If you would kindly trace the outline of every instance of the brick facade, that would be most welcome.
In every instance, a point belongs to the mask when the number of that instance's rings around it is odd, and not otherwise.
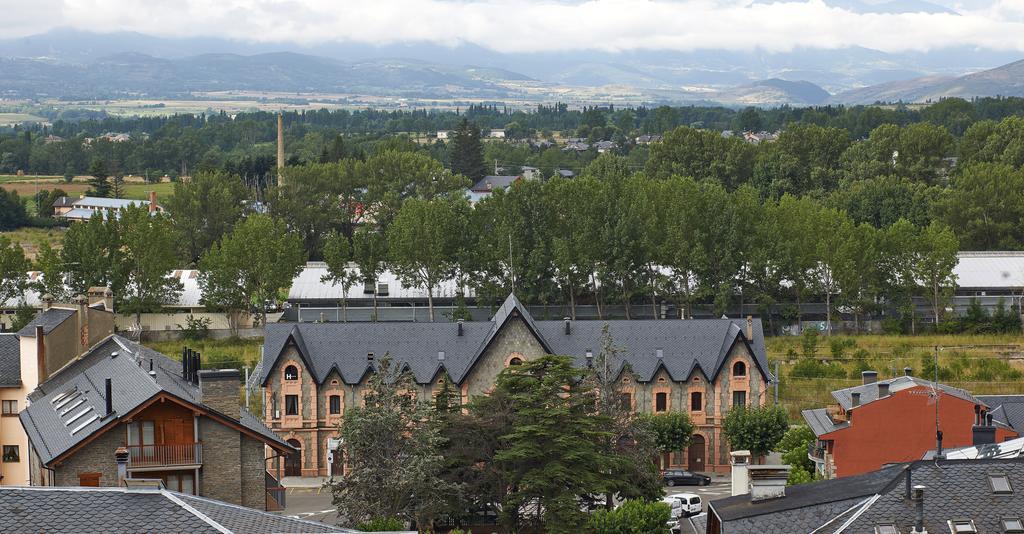
[[[682,451],[663,459],[661,467],[680,467],[727,473],[729,466],[729,448],[721,430],[722,419],[732,406],[734,392],[743,391],[746,405],[764,405],[767,401],[767,377],[759,370],[754,356],[745,343],[737,341],[731,348],[717,376],[709,378],[698,368],[685,380],[673,379],[663,367],[647,382],[634,382],[624,376],[622,390],[631,393],[632,406],[637,412],[656,413],[656,393],[666,393],[666,411],[682,411],[689,414],[695,425],[695,434],[700,437],[694,451]],[[295,346],[289,343],[272,365],[264,390],[267,422],[272,429],[284,438],[298,440],[302,448],[301,476],[328,476],[327,440],[338,436],[341,416],[328,414],[330,395],[340,395],[345,410],[358,406],[364,394],[366,376],[357,384],[346,384],[334,370],[325,379],[322,385],[317,385]],[[498,375],[515,358],[528,361],[546,354],[544,347],[522,318],[515,318],[505,324],[457,387],[465,403],[473,396],[485,394],[492,388]],[[419,384],[420,399],[429,399],[445,376],[435,376],[431,383]],[[285,415],[285,395],[300,395],[299,414],[294,416]],[[700,393],[700,410],[691,410],[691,393]],[[298,376],[293,380],[285,380],[285,370],[294,365]],[[743,375],[733,376],[734,364],[743,363]],[[690,466],[690,457],[700,458],[701,465]],[[272,462],[268,467],[276,474],[277,465]]]

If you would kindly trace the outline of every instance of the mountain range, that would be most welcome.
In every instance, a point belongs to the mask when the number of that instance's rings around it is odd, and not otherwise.
[[[890,101],[918,102],[949,96],[1024,95],[1024,64],[1014,52],[960,48],[895,54],[857,47],[830,49],[795,49],[789,52],[706,50],[683,52],[657,50],[614,53],[593,51],[534,53],[502,53],[473,45],[443,46],[426,42],[379,46],[341,42],[306,47],[242,42],[215,38],[164,38],[129,32],[102,34],[65,29],[17,39],[0,39],[0,94],[18,97],[111,98],[127,95],[165,98],[210,91],[262,91],[366,95],[383,97],[544,100],[600,100],[602,94],[629,94],[643,102],[662,103],[716,102],[731,105],[804,105]],[[867,3],[862,0],[827,0],[830,5],[869,12],[942,11],[950,8],[920,0],[895,0]]]

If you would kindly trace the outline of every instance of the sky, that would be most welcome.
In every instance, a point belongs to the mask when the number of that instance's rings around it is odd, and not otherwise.
[[[99,32],[130,31],[165,37],[217,37],[256,42],[312,45],[340,41],[380,44],[428,42],[445,45],[473,44],[504,53],[598,50],[604,51],[721,49],[741,51],[757,48],[779,53],[798,48],[836,48],[859,46],[890,52],[925,51],[955,46],[1024,52],[1024,0],[467,0],[0,0],[0,36],[19,37],[42,33],[59,27]],[[857,4],[877,5],[886,2],[911,5],[927,2],[953,9],[955,13],[886,13],[848,7]]]

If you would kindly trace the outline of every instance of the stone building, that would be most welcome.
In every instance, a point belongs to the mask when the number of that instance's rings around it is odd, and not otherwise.
[[[275,509],[280,501],[272,490],[280,485],[266,470],[266,458],[294,453],[292,448],[240,405],[240,379],[238,370],[202,370],[198,357],[190,355],[181,362],[113,334],[43,381],[29,396],[29,405],[19,416],[29,440],[31,452],[29,472],[32,486],[120,486],[126,478],[160,479],[168,489],[259,509]],[[119,452],[125,462],[120,465],[114,454]]]
[[[489,391],[502,369],[548,354],[570,355],[582,367],[600,351],[605,324],[618,353],[619,366],[628,363],[634,374],[619,372],[625,399],[636,411],[649,413],[686,411],[697,427],[689,449],[661,458],[661,467],[682,467],[700,471],[728,472],[730,451],[720,428],[724,415],[735,405],[765,405],[769,380],[762,330],[759,319],[673,320],[537,321],[514,296],[509,296],[490,321],[447,323],[329,323],[267,324],[261,378],[264,389],[265,422],[301,453],[289,457],[284,468],[286,476],[328,476],[341,474],[342,467],[336,454],[340,424],[345,410],[359,405],[377,358],[388,354],[397,365],[407,365],[420,389],[419,394],[425,400],[447,380],[461,392],[463,402]]]

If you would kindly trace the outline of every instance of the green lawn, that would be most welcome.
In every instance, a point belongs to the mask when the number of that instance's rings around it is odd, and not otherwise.
[[[0,112],[0,125],[15,125],[27,122],[35,123],[46,122],[46,118],[24,113],[10,113]]]
[[[160,204],[172,195],[174,190],[174,183],[168,182],[167,183],[125,184],[123,198],[132,199],[140,199],[144,200],[148,198],[150,191],[156,191],[158,199],[157,202]]]
[[[233,368],[242,369],[246,367],[252,369],[258,362],[261,356],[262,339],[234,339],[190,341],[185,340],[144,342],[144,345],[176,359],[180,359],[181,352],[183,347],[188,347],[202,354],[202,368]]]

